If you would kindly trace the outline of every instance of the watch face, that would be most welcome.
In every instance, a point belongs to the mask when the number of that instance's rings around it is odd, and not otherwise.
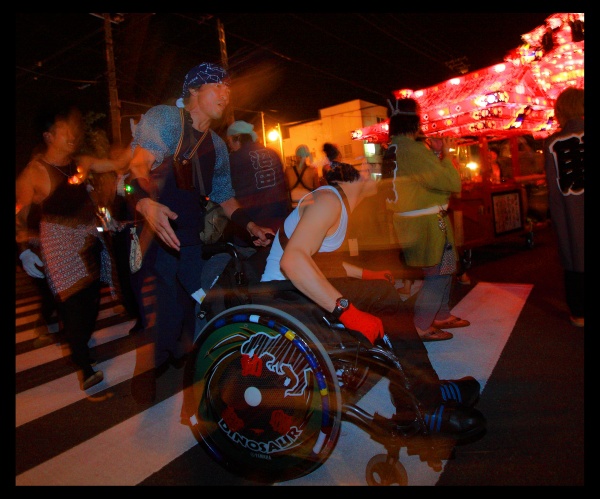
[[[338,300],[338,306],[344,309],[348,308],[349,304],[349,303],[348,299],[344,298],[342,298]]]

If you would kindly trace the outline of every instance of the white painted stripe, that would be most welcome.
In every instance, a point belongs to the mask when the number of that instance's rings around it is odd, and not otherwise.
[[[97,365],[96,370],[103,370],[104,380],[86,391],[80,389],[77,373],[73,373],[22,392],[16,395],[16,427],[44,416],[95,394],[112,386],[132,378],[136,364],[136,349],[121,355],[110,359]],[[152,352],[153,345],[144,345],[137,353],[137,355],[149,356]]]
[[[42,365],[48,362],[54,361],[71,354],[70,349],[66,344],[58,344],[54,343],[47,346],[32,350],[16,356],[16,372],[18,373],[28,369]],[[127,336],[129,331],[135,322],[134,320],[129,320],[113,326],[95,331],[92,336],[88,344],[91,348]]]
[[[179,422],[182,397],[180,393],[48,461],[16,477],[16,485],[136,485],[197,444],[190,429]],[[433,364],[442,378],[474,375],[484,386],[493,369],[531,290],[532,285],[479,283],[453,310],[454,315],[470,319],[471,327],[452,330],[455,335],[453,340],[426,344]],[[365,470],[369,459],[378,454],[385,454],[385,449],[352,423],[343,422],[341,436],[335,449],[325,464],[306,477],[282,483],[278,485],[366,485]],[[136,352],[132,352],[100,364],[100,368],[105,372],[105,381],[85,393],[80,390],[75,374],[17,395],[17,426],[68,405],[106,387],[106,383],[115,383],[132,376]],[[408,472],[409,485],[435,485],[446,461],[434,469],[417,456],[407,456],[403,447],[399,460]],[[382,380],[359,402],[363,408],[389,416],[393,411],[387,388],[387,380]]]
[[[469,327],[452,329],[455,338],[447,341],[425,343],[428,350],[431,362],[442,379],[453,379],[468,375],[474,376],[484,387],[509,337],[533,286],[526,284],[497,284],[480,282],[452,310],[453,315],[467,319],[472,323]],[[305,477],[278,484],[283,485],[367,485],[365,473],[369,460],[377,455],[386,454],[385,448],[370,438],[368,434],[351,423],[343,422],[340,438],[334,451],[324,465]],[[400,453],[400,461],[408,473],[408,485],[435,485],[448,459],[442,460],[434,470],[417,455],[408,456],[404,446]],[[376,412],[388,418],[395,412],[389,396],[388,379],[382,379],[357,404],[371,413]]]
[[[17,476],[15,485],[112,485],[131,486],[139,483],[197,444],[189,427],[179,423],[183,394],[180,392],[166,400],[77,446]]]

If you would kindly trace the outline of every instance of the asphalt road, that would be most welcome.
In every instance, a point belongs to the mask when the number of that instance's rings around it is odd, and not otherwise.
[[[194,439],[188,427],[178,422],[183,371],[172,367],[159,379],[156,402],[140,405],[131,397],[131,380],[137,359],[148,345],[144,337],[127,335],[132,322],[106,291],[92,346],[107,379],[86,393],[80,391],[65,347],[54,344],[35,350],[33,326],[40,303],[26,275],[17,268],[16,317],[15,446],[15,485],[260,485],[231,474],[211,460]],[[530,290],[491,368],[478,407],[488,419],[487,435],[443,457],[443,466],[429,478],[419,481],[409,467],[409,485],[534,486],[545,485],[584,486],[584,330],[569,324],[554,233],[550,224],[535,226],[533,248],[528,249],[522,236],[512,236],[472,251],[471,285],[454,284],[451,301],[458,311],[473,303],[475,288],[491,284],[500,289],[523,284]],[[333,454],[332,459],[298,485],[311,485],[325,479],[327,485],[353,484],[353,480],[335,473],[341,464]],[[343,450],[352,438],[364,438],[363,455],[350,456],[357,461],[370,459],[368,439],[346,426],[337,445]],[[449,361],[438,352],[441,345],[429,351],[435,366],[443,370]],[[461,352],[467,363],[477,364],[482,353],[470,348]],[[470,337],[488,342],[492,329],[486,327],[471,332]],[[374,266],[394,266],[384,253],[373,259]],[[380,406],[378,384],[365,396]],[[461,344],[451,339],[442,346],[449,354]]]

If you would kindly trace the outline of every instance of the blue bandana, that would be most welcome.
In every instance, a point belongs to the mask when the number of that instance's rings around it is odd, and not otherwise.
[[[201,63],[190,70],[185,77],[181,96],[176,103],[177,107],[183,108],[184,106],[183,99],[189,95],[189,88],[198,88],[204,84],[211,83],[223,83],[230,86],[230,79],[228,74],[221,66],[210,63]]]

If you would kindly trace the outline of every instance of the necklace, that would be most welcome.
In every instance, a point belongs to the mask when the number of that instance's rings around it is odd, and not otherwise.
[[[42,158],[40,158],[43,163],[54,168],[62,174],[68,178],[72,176],[72,162],[70,162],[66,165],[62,166],[58,166],[51,163]],[[68,173],[64,172],[62,168],[68,168]]]
[[[51,163],[40,157],[40,161],[46,165],[50,166],[54,168],[66,177],[67,177],[69,184],[82,184],[82,175],[77,173],[73,173],[73,167],[74,165],[72,160],[66,165],[62,166],[58,166]],[[68,173],[62,170],[64,167],[68,168]]]

